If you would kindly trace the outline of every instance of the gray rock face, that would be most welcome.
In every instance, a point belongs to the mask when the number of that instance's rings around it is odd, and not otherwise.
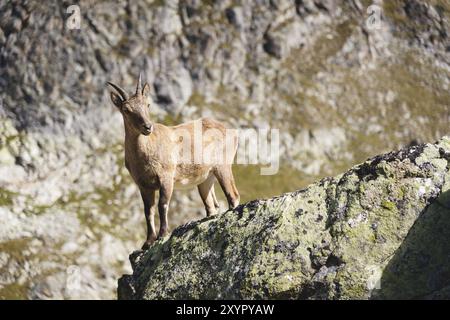
[[[138,72],[142,71],[152,90],[151,110],[156,120],[169,124],[208,115],[219,119],[236,128],[280,128],[282,170],[296,170],[278,184],[293,187],[292,177],[302,177],[302,183],[336,173],[374,154],[416,141],[434,140],[448,131],[448,115],[450,76],[449,37],[449,7],[446,1],[378,1],[383,10],[380,29],[366,29],[367,10],[360,1],[178,1],[174,0],[137,2],[123,1],[79,1],[80,29],[70,29],[67,24],[74,14],[66,11],[72,2],[14,1],[0,3],[0,218],[0,253],[0,297],[66,298],[79,297],[65,288],[73,266],[90,281],[80,285],[85,298],[110,298],[115,296],[115,279],[129,268],[126,255],[141,244],[144,224],[139,196],[123,167],[123,123],[110,102],[105,82],[111,80],[133,89]],[[175,195],[172,206],[172,226],[203,216],[200,200],[192,193]],[[243,169],[239,171],[238,186],[246,200],[260,196],[261,188],[269,195],[274,192],[245,183],[262,181]],[[110,260],[103,250],[116,252],[117,260]],[[110,248],[98,243],[110,238]]]
[[[304,189],[265,200],[256,200],[219,215],[182,226],[174,230],[171,236],[158,242],[144,252],[135,252],[130,257],[134,274],[124,276],[119,280],[118,299],[381,299],[449,298],[449,227],[450,219],[448,212],[450,185],[450,139],[446,137],[434,144],[419,145],[373,158],[334,178],[326,178]]]

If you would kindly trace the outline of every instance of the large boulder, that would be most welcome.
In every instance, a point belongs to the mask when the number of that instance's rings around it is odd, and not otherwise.
[[[375,157],[336,177],[324,179],[304,189],[269,199],[252,201],[222,214],[180,226],[168,237],[157,242],[147,251],[134,252],[130,257],[134,274],[124,276],[119,280],[118,299],[317,299],[420,298],[449,298],[450,272],[450,177],[449,173],[450,137],[445,137],[434,144],[418,145]]]

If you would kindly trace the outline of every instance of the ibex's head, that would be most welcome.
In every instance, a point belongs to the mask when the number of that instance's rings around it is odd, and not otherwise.
[[[148,99],[150,90],[148,83],[147,82],[142,89],[141,73],[140,73],[135,94],[130,97],[127,92],[117,85],[110,82],[106,82],[118,92],[111,92],[111,99],[114,104],[122,114],[125,122],[135,131],[144,135],[149,135],[153,130],[153,125],[150,119]]]

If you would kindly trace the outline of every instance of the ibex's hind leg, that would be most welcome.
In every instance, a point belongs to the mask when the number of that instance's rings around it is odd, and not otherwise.
[[[234,209],[239,203],[240,198],[239,194],[235,185],[234,179],[231,168],[231,165],[224,165],[216,167],[214,173],[227,199],[228,204],[230,209]]]
[[[233,207],[235,207],[239,204],[240,200],[240,195],[236,186],[234,178],[231,167],[230,165],[230,170],[231,184],[234,191],[235,200],[236,198],[237,200],[236,205]]]
[[[214,183],[211,188],[211,191],[210,192],[212,195],[214,203],[214,205],[217,211],[220,207],[220,205],[216,197],[215,192],[215,188]]]
[[[144,211],[146,220],[147,230],[147,237],[142,249],[146,249],[155,241],[157,237],[156,235],[154,221],[154,217],[156,209],[155,196],[155,190],[141,190],[141,196],[143,200],[144,204]]]
[[[214,176],[210,176],[202,183],[198,185],[198,189],[203,202],[205,206],[207,216],[213,215],[216,214],[216,208],[215,201],[214,188],[214,180],[215,180]]]

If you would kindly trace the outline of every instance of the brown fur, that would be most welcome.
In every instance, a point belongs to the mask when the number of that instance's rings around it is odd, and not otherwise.
[[[154,216],[156,209],[155,192],[159,191],[158,209],[160,218],[160,226],[158,238],[166,235],[168,231],[168,207],[174,189],[192,188],[197,186],[208,216],[216,213],[219,206],[214,191],[214,183],[217,179],[226,196],[230,208],[235,208],[239,202],[239,194],[234,181],[231,166],[232,159],[235,155],[237,147],[237,136],[234,136],[230,146],[232,150],[231,159],[224,163],[216,163],[203,154],[207,161],[199,163],[194,163],[194,143],[191,143],[189,153],[193,162],[182,161],[182,147],[184,140],[178,133],[182,132],[193,141],[195,124],[201,127],[203,133],[213,130],[216,134],[202,140],[202,150],[209,149],[213,155],[221,154],[225,156],[225,126],[219,122],[211,119],[201,119],[170,127],[151,122],[150,118],[148,101],[149,87],[147,83],[142,90],[140,77],[135,94],[129,98],[124,90],[116,85],[109,83],[120,93],[111,92],[111,99],[123,116],[125,129],[125,164],[135,182],[139,187],[144,204],[144,209],[147,225],[147,239],[142,248],[147,248],[157,239],[154,222]]]

